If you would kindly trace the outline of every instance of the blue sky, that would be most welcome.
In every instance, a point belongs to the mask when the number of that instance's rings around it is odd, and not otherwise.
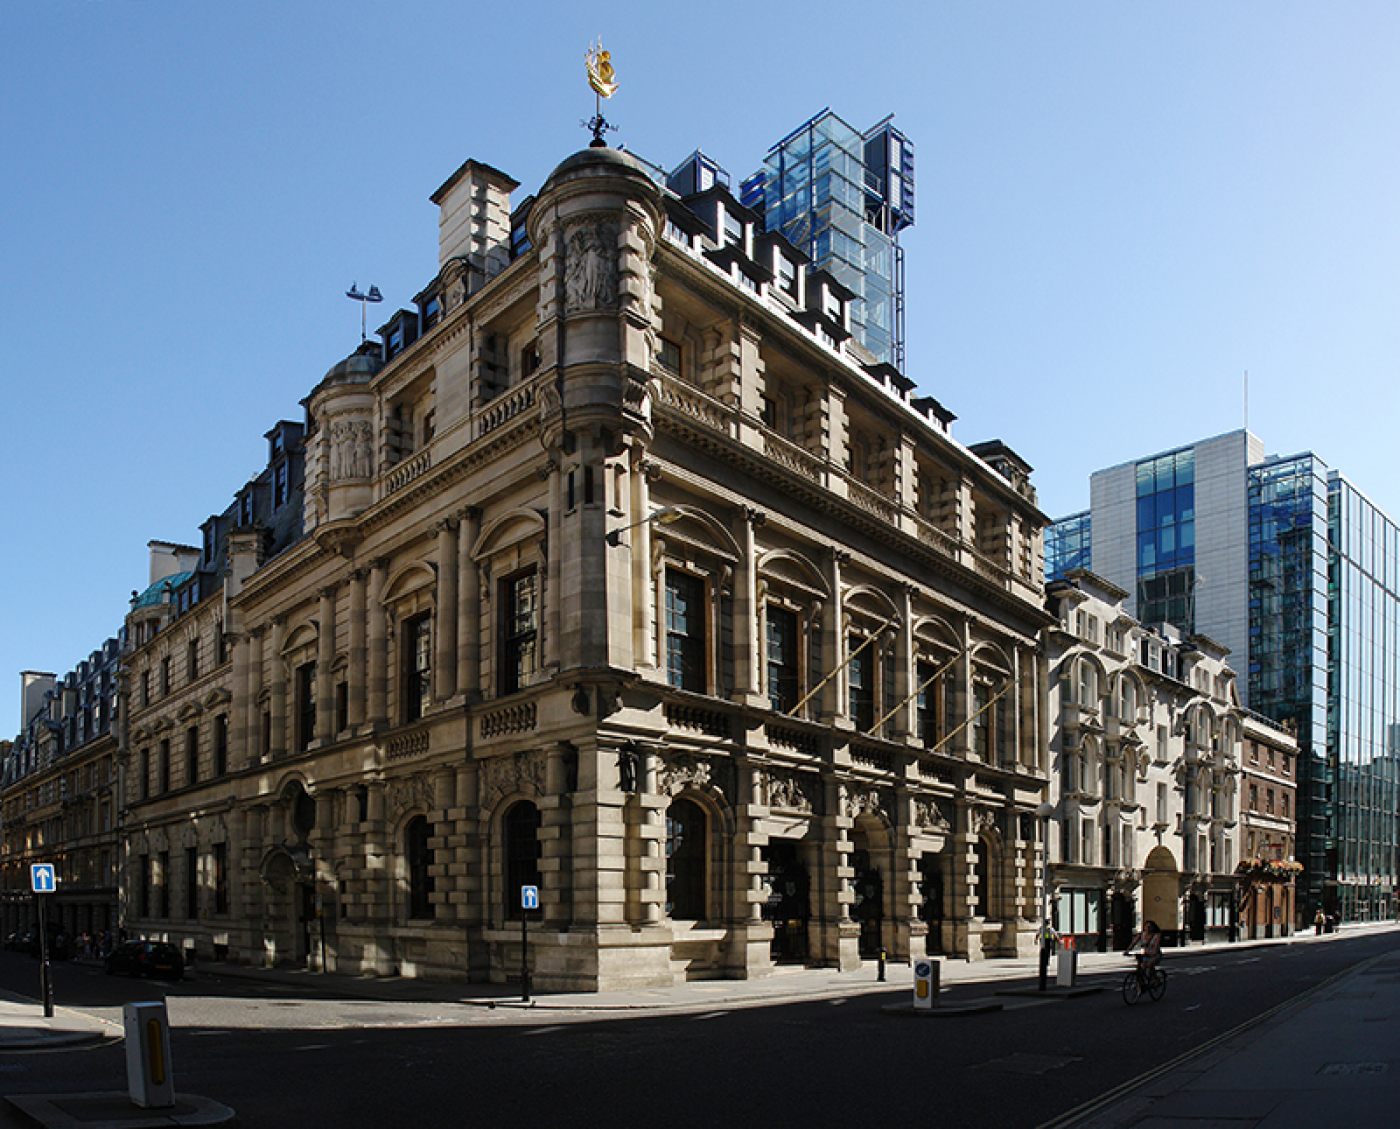
[[[146,586],[148,540],[189,541],[264,462],[264,436],[358,340],[359,308],[343,296],[352,281],[382,289],[381,321],[431,281],[436,269],[436,214],[427,197],[469,156],[499,167],[533,192],[556,164],[588,140],[579,123],[593,111],[581,58],[598,34],[612,52],[622,85],[608,112],[621,128],[613,140],[668,168],[699,147],[742,179],[775,141],[827,105],[861,129],[890,114],[916,146],[917,225],[906,232],[908,375],[958,415],[953,434],[966,443],[1001,437],[1033,465],[1043,507],[1054,517],[1087,506],[1091,470],[1242,426],[1249,372],[1249,424],[1273,454],[1312,450],[1400,518],[1400,483],[1391,465],[1400,369],[1400,4],[1267,2],[818,4],[509,4],[124,0],[1,0],[0,138],[6,158],[0,197],[0,304],[6,348],[2,391],[10,420],[0,507],[5,597],[0,625],[0,735],[18,730],[20,670],[68,671],[120,625],[131,591]]]

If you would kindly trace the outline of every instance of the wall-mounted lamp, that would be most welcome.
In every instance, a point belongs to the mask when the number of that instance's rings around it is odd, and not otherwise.
[[[648,516],[608,532],[605,539],[608,545],[615,547],[620,545],[620,534],[641,525],[654,522],[663,525],[671,524],[683,516],[683,512],[679,507],[667,506],[657,510]]]

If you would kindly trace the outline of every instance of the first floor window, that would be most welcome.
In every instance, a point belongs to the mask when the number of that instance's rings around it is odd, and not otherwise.
[[[848,642],[850,657],[848,667],[849,714],[857,729],[868,733],[875,725],[875,657],[874,648],[869,641],[858,636],[851,636]]]
[[[698,693],[705,693],[707,689],[705,666],[706,645],[705,626],[705,583],[701,577],[667,568],[665,578],[666,665],[668,681],[671,686]]]
[[[777,712],[792,713],[800,699],[800,675],[798,645],[798,617],[794,612],[769,605],[767,612],[767,660],[768,694],[772,709]]]
[[[296,709],[297,727],[296,736],[298,750],[305,750],[315,737],[316,709],[315,684],[316,680],[316,663],[312,661],[301,665],[296,670]]]
[[[538,600],[536,571],[532,570],[506,580],[503,587],[504,601],[502,663],[500,678],[502,695],[514,693],[528,686],[536,668],[538,628]]]
[[[404,722],[410,722],[425,716],[431,702],[431,617],[425,614],[412,619],[405,623],[403,665],[403,700],[402,717]]]
[[[228,851],[226,843],[216,843],[213,849],[213,867],[214,913],[218,915],[226,915],[229,911],[229,890]]]

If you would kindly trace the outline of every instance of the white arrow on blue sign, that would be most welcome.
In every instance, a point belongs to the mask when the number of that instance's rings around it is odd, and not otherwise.
[[[54,864],[36,863],[31,865],[31,882],[33,893],[53,893],[56,889],[56,877]]]
[[[534,910],[539,908],[539,890],[537,886],[531,885],[523,885],[521,888],[521,904],[523,909],[528,910]]]

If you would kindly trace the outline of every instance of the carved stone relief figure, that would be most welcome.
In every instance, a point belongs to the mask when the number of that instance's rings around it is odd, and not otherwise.
[[[887,819],[886,807],[880,794],[876,789],[856,790],[848,785],[842,785],[842,805],[844,815],[852,819],[866,814]]]
[[[515,792],[539,795],[545,795],[545,762],[543,754],[539,750],[494,758],[485,762],[482,769],[482,789],[487,806],[493,805],[506,795]]]
[[[675,795],[688,786],[704,789],[711,784],[711,767],[708,761],[700,760],[688,755],[683,754],[665,760],[660,767],[658,775],[658,788],[661,795]]]
[[[806,814],[814,814],[817,805],[815,797],[819,793],[820,782],[796,774],[780,772],[766,772],[761,779],[764,801],[768,807],[794,811]]]
[[[567,263],[565,276],[566,310],[606,309],[615,306],[617,300],[618,276],[616,237],[610,225],[600,222],[583,222],[572,228],[567,235]]]
[[[434,805],[434,797],[431,781],[426,773],[419,773],[409,778],[390,781],[386,786],[385,793],[387,807],[396,821],[407,811],[417,807],[431,809]]]
[[[951,829],[950,823],[935,799],[931,798],[914,798],[914,825],[921,828],[929,828],[940,831],[947,831]]]

